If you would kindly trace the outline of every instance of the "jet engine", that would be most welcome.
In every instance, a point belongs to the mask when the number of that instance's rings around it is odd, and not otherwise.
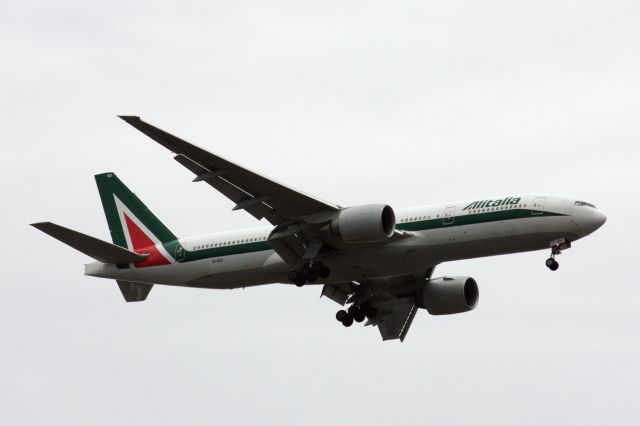
[[[348,242],[373,242],[383,240],[392,236],[395,230],[396,221],[394,211],[390,206],[382,204],[371,204],[346,208],[340,211],[338,217],[331,222],[331,232]]]
[[[444,277],[433,279],[427,282],[423,288],[418,294],[417,299],[417,303],[419,307],[424,308],[432,315],[445,315],[466,312],[474,309],[477,305],[479,297],[479,290],[476,281],[470,277]]]

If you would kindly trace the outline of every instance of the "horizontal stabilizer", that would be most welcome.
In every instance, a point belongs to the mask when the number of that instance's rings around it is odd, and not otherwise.
[[[140,262],[146,258],[149,254],[139,254],[128,250],[124,248],[67,228],[61,226],[50,222],[31,223],[31,225],[45,233],[79,251],[103,263],[118,264],[124,264]]]
[[[117,280],[118,285],[122,294],[127,302],[132,302],[145,301],[149,293],[153,286],[153,284],[142,283]]]

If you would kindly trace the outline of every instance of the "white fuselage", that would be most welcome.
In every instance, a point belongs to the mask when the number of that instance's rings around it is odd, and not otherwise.
[[[594,207],[581,204],[576,198],[544,194],[521,194],[509,197],[494,197],[443,204],[415,207],[396,210],[397,230],[402,236],[383,246],[351,252],[346,250],[320,258],[331,270],[331,275],[322,283],[327,284],[386,277],[423,271],[441,262],[550,248],[551,242],[563,239],[572,242],[589,234],[604,223],[605,215]],[[268,245],[267,240],[272,228],[263,227],[204,235],[178,240],[186,251],[196,256],[193,260],[184,261],[174,258],[169,265],[139,268],[132,266],[121,269],[114,265],[97,262],[86,265],[85,274],[93,276],[138,282],[208,288],[226,289],[276,283],[287,283],[288,265]],[[242,247],[251,248],[242,253]]]

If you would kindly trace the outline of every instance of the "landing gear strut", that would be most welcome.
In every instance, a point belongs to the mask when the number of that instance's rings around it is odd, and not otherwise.
[[[312,283],[316,282],[318,278],[324,279],[328,277],[330,273],[330,269],[321,262],[317,261],[311,261],[305,264],[298,270],[294,269],[289,272],[289,280],[299,287],[303,286],[307,282]]]
[[[564,239],[555,240],[551,242],[551,257],[547,259],[545,263],[548,268],[552,271],[556,271],[559,267],[559,263],[555,260],[555,256],[561,254],[562,251],[571,247],[571,243],[567,240],[563,238]]]

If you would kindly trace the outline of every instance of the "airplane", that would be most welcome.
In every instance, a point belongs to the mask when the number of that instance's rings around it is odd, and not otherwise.
[[[243,210],[259,220],[266,219],[270,226],[180,238],[170,231],[132,191],[113,172],[98,174],[95,178],[113,244],[49,222],[33,223],[34,227],[96,260],[85,265],[85,275],[116,280],[126,302],[144,301],[154,284],[213,289],[231,289],[278,283],[323,285],[321,295],[342,306],[335,318],[347,328],[356,322],[377,327],[383,340],[404,340],[418,310],[423,308],[431,315],[457,314],[475,309],[480,298],[476,279],[466,276],[431,277],[437,265],[449,261],[547,249],[551,253],[545,264],[553,272],[560,267],[556,257],[578,240],[594,232],[606,222],[606,215],[590,203],[578,198],[540,193],[509,194],[441,204],[397,209],[385,204],[370,204],[345,207],[320,200],[256,173],[168,133],[134,116],[119,116],[126,122],[175,154],[174,159],[195,175],[194,182],[205,182],[234,202],[233,210]]]

